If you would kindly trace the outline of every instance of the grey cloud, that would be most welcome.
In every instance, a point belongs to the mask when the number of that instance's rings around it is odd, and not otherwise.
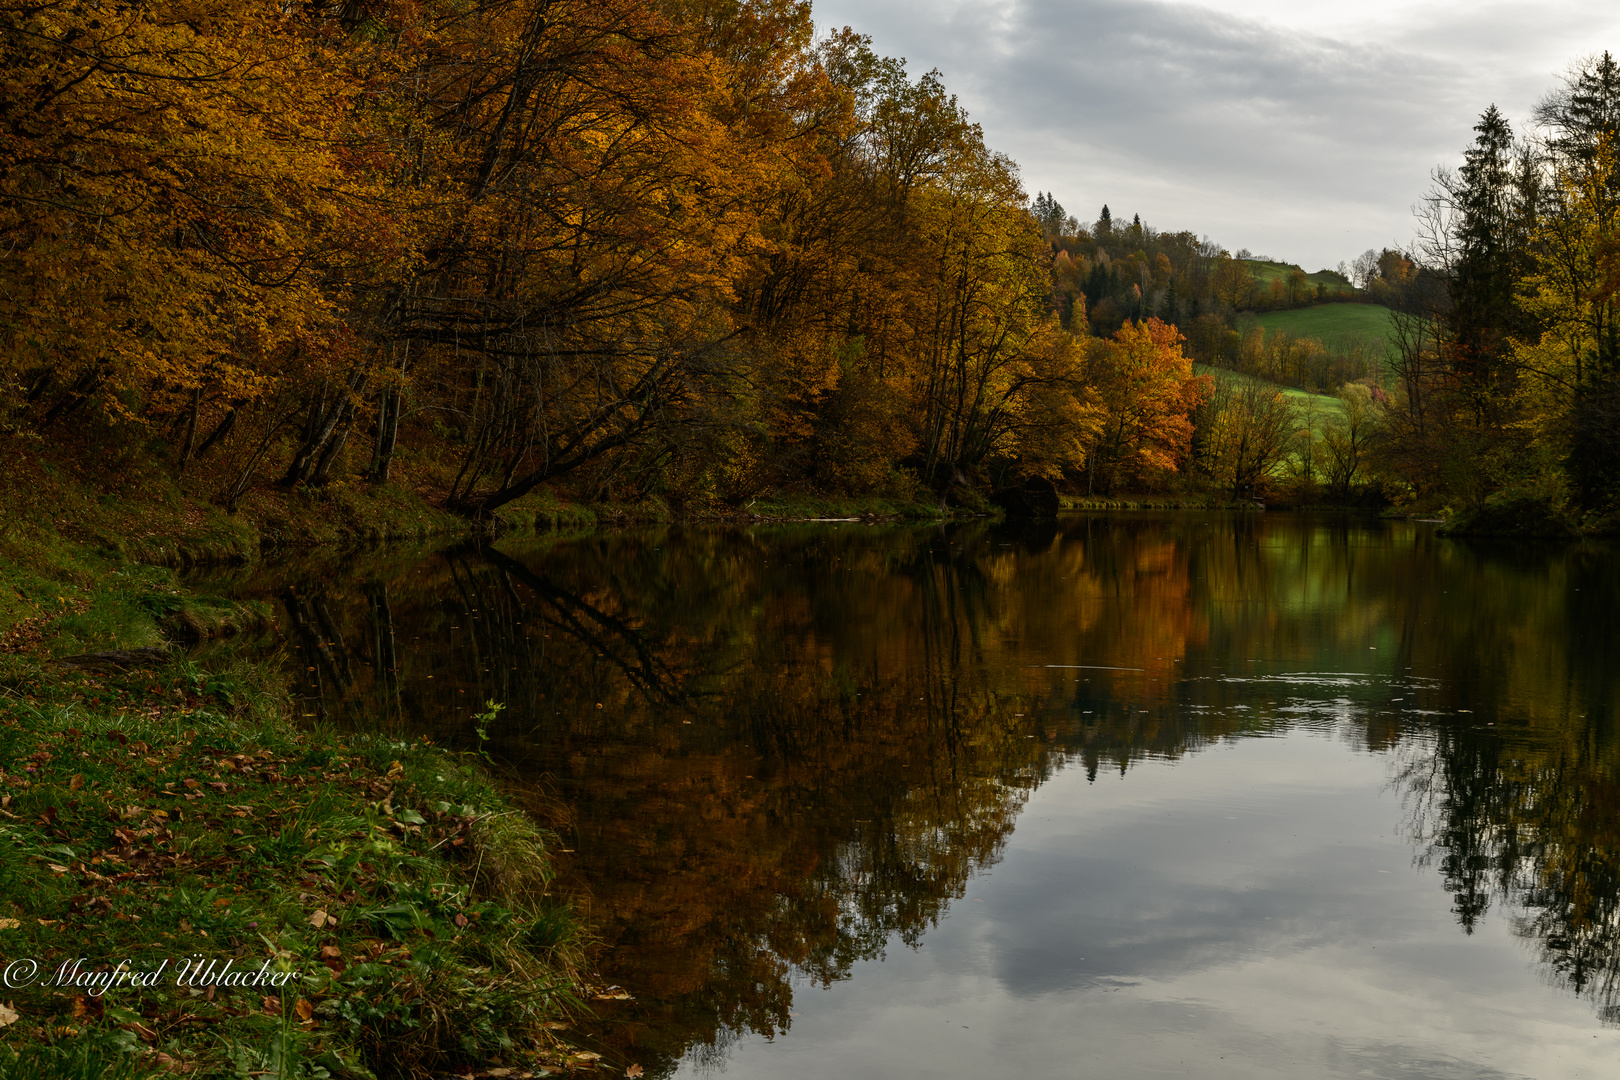
[[[929,7],[892,0],[867,0],[863,4],[819,3],[816,14],[824,26],[847,23],[873,35],[878,51],[908,56],[914,72],[937,66],[986,129],[987,141],[1021,162],[1030,189],[1052,190],[1083,220],[1108,200],[1117,212],[1140,211],[1153,225],[1205,231],[1225,243],[1323,265],[1411,235],[1410,207],[1423,194],[1431,166],[1457,157],[1478,114],[1494,100],[1522,116],[1533,96],[1551,85],[1553,59],[1574,40],[1557,16],[1512,5],[1415,14],[1374,43],[1302,32],[1193,5],[1141,0],[1022,0]],[[1516,45],[1526,62],[1516,67],[1502,60]]]

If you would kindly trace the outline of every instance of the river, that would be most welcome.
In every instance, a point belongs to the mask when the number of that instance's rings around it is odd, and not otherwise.
[[[1424,523],[1264,514],[1145,513],[1072,517],[1048,527],[815,525],[646,529],[270,566],[231,586],[274,601],[285,637],[274,653],[293,674],[308,712],[489,755],[559,835],[559,895],[581,906],[601,943],[599,971],[632,999],[603,1002],[579,1034],[617,1069],[639,1064],[647,1077],[983,1077],[1006,1073],[1118,1077],[1612,1077],[1620,1066],[1620,633],[1620,570],[1609,546],[1475,545],[1436,537]]]

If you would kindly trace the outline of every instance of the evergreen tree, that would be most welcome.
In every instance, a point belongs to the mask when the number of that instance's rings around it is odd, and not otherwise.
[[[1044,235],[1050,238],[1062,235],[1067,216],[1063,207],[1050,192],[1037,193],[1033,206],[1033,214],[1042,229]]]
[[[1523,320],[1515,300],[1516,283],[1526,273],[1529,201],[1520,189],[1522,174],[1516,169],[1517,155],[1513,131],[1494,104],[1483,114],[1474,129],[1477,136],[1448,192],[1455,214],[1448,320],[1451,366],[1482,414],[1505,398],[1510,378],[1510,336],[1521,330]]]

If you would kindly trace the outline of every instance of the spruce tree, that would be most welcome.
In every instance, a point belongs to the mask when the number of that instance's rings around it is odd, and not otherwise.
[[[1481,117],[1450,195],[1456,212],[1448,323],[1452,367],[1482,415],[1506,394],[1510,377],[1510,336],[1521,329],[1522,318],[1515,300],[1515,284],[1525,271],[1528,231],[1513,130],[1493,104]]]

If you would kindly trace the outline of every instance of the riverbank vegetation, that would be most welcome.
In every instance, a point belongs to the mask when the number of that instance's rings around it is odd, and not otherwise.
[[[43,1077],[168,1074],[316,1077],[418,1076],[471,1066],[566,1067],[571,1051],[559,1036],[582,991],[584,930],[565,900],[550,896],[550,839],[471,762],[418,739],[309,727],[274,674],[244,665],[195,666],[170,647],[177,638],[263,631],[268,614],[255,604],[201,598],[179,587],[172,573],[59,540],[0,557],[0,888],[0,950],[7,966],[0,1002],[0,1072]],[[151,981],[98,988],[121,964]]]

